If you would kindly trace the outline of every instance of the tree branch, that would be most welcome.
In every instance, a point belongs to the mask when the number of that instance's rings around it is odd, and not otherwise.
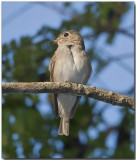
[[[108,103],[121,106],[126,107],[133,110],[135,109],[134,104],[134,99],[130,97],[115,93],[111,91],[107,91],[105,90],[99,89],[93,86],[87,86],[82,84],[78,84],[69,82],[33,82],[29,83],[15,82],[11,82],[7,83],[2,83],[2,92],[5,93],[11,94],[14,93],[64,93],[82,96],[87,96],[96,100],[102,101]]]

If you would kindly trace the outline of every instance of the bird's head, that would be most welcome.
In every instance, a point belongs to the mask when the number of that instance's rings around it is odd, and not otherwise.
[[[59,44],[57,45],[59,46],[69,46],[80,45],[84,47],[84,42],[82,36],[77,32],[73,30],[70,30],[66,31],[60,34],[56,40],[50,41],[53,43]]]

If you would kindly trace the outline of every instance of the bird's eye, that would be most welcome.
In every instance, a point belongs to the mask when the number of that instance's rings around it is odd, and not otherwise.
[[[66,33],[65,32],[64,37],[66,37],[70,34]]]

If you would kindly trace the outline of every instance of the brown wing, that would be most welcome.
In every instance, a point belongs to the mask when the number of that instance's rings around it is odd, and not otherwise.
[[[71,111],[70,118],[72,119],[74,115],[77,108],[79,102],[81,98],[81,96],[77,96],[77,99],[74,106]]]
[[[58,112],[58,106],[57,97],[58,95],[53,93],[51,95],[50,93],[51,100],[54,110],[56,118],[58,118],[59,117]]]
[[[58,94],[54,93],[56,94],[52,93],[50,94],[51,100],[51,102],[54,108],[56,118],[58,118],[59,114],[58,116],[58,105],[57,98]],[[51,60],[49,67],[50,73],[50,82],[54,82],[54,69],[56,57],[55,54],[54,55]]]

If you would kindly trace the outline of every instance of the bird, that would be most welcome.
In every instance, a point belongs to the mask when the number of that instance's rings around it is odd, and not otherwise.
[[[50,41],[53,43],[57,44],[58,46],[50,61],[49,65],[50,77],[50,82],[71,82],[83,84],[86,84],[91,74],[92,70],[92,68],[90,60],[87,53],[85,52],[85,48],[84,41],[82,37],[77,31],[73,30],[68,30],[64,32],[63,32],[59,35],[57,39]],[[63,93],[52,93],[51,96],[51,102],[54,108],[56,118],[60,117],[60,123],[58,131],[58,135],[63,135],[67,136],[69,135],[69,131],[70,121],[73,117],[74,115],[81,98],[81,96],[65,94]]]

